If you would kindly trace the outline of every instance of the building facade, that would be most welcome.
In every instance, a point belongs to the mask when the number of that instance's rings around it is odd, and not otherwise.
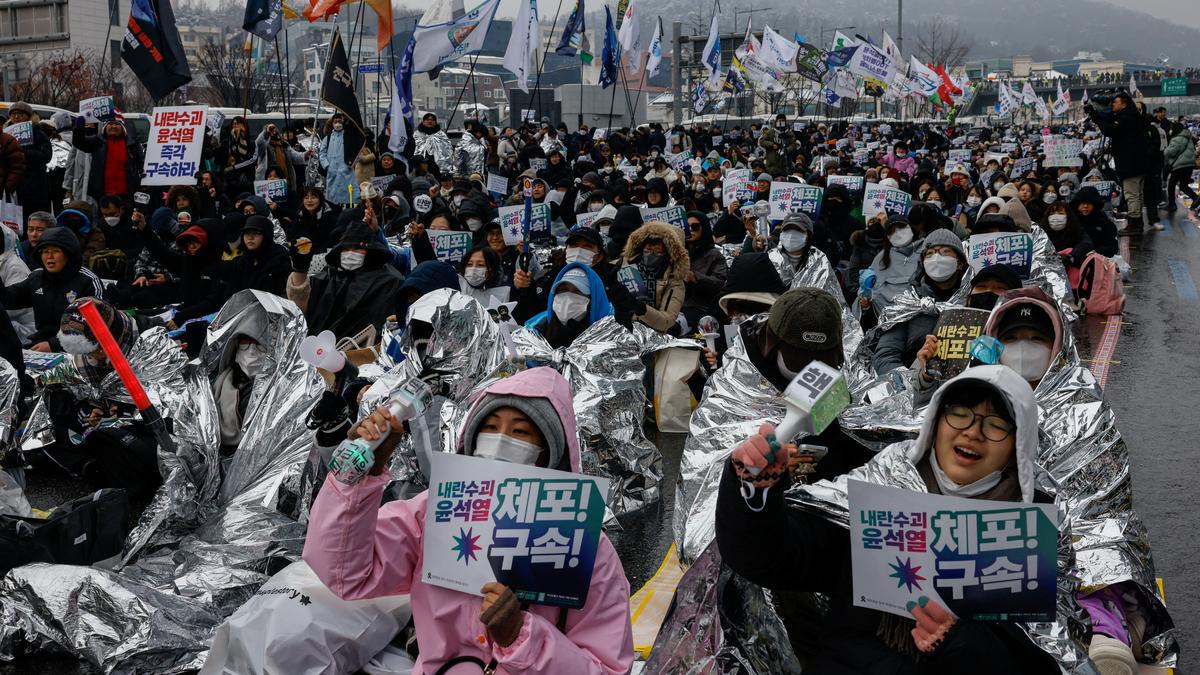
[[[72,52],[77,50],[101,55],[120,68],[120,47],[125,31],[125,24],[130,11],[130,0],[27,0],[0,0],[0,73],[12,77],[20,77],[29,65],[48,52]]]

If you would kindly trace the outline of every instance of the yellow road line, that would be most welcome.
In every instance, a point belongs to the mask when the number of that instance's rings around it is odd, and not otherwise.
[[[659,567],[649,581],[630,598],[631,621],[634,635],[634,649],[640,659],[645,659],[649,657],[659,630],[669,608],[677,586],[683,575],[678,556],[676,546],[672,543]]]

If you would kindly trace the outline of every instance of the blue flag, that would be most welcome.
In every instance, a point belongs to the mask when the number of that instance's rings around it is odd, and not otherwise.
[[[243,29],[266,40],[271,40],[282,28],[282,0],[248,0],[244,14]]]
[[[408,166],[407,156],[403,154],[407,146],[410,128],[414,128],[416,123],[414,109],[412,103],[412,89],[413,59],[416,39],[413,35],[408,43],[395,73],[393,83],[393,99],[389,113],[390,117],[390,128],[389,149]]]
[[[559,44],[555,51],[559,55],[571,57],[576,56],[581,45],[581,34],[586,30],[584,0],[578,0],[567,22]]]
[[[829,51],[825,53],[825,58],[828,70],[846,66],[853,57],[858,48],[857,46],[853,46]]]
[[[610,9],[606,5],[606,26],[603,47],[601,56],[602,60],[599,84],[604,88],[614,85],[617,81],[620,58],[620,48]]]

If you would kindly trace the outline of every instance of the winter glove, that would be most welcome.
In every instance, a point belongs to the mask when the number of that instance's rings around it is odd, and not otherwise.
[[[310,239],[302,237],[297,239],[293,245],[289,248],[289,252],[291,260],[292,270],[298,273],[307,273],[310,268],[313,255],[313,247]]]
[[[516,597],[509,588],[499,583],[491,582],[483,586],[481,590],[484,594],[481,610],[480,621],[484,624],[496,643],[503,647],[507,647],[515,641],[519,634],[524,621],[523,612]]]

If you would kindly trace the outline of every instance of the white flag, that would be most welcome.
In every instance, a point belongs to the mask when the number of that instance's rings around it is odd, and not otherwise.
[[[1055,115],[1065,114],[1069,110],[1070,102],[1070,97],[1069,90],[1064,92],[1061,85],[1061,78],[1057,82],[1057,96],[1053,106],[1053,111]]]
[[[541,39],[536,0],[522,0],[516,20],[513,21],[510,41],[505,53],[503,66],[516,77],[516,86],[528,94],[528,82],[533,61]]]
[[[933,95],[937,92],[941,80],[939,75],[918,60],[915,56],[911,56],[910,60],[908,76],[919,86],[919,90],[922,96],[927,97]]]
[[[999,115],[1009,115],[1012,111],[1013,105],[1008,88],[1005,83],[1001,82],[998,86]]]
[[[1143,95],[1138,88],[1133,73],[1130,74],[1129,89],[1130,93],[1136,101],[1140,101],[1143,99]]]
[[[882,44],[882,51],[897,64],[902,63],[902,58],[899,47],[885,30],[883,33]]]
[[[1050,109],[1045,100],[1037,97],[1035,105],[1035,108],[1037,112],[1042,119],[1049,119],[1051,116]]]
[[[1085,87],[1081,101],[1082,104],[1088,104],[1090,100],[1088,95],[1088,91]]]
[[[1022,101],[1024,105],[1032,105],[1036,106],[1039,100],[1030,82],[1026,80],[1022,92]]]
[[[648,51],[649,55],[646,68],[648,77],[656,76],[659,72],[662,55],[662,35],[663,29],[661,17],[658,17],[655,30],[650,41]]]
[[[469,12],[461,13],[461,0],[457,3],[460,10],[459,18],[450,18],[452,3],[444,2],[430,8],[415,28],[413,37],[415,41],[412,59],[414,73],[425,72],[454,61],[482,49],[499,4],[499,0],[487,0]]]
[[[627,67],[630,73],[635,75],[640,71],[641,63],[641,51],[640,32],[635,11],[637,0],[631,0],[628,5],[618,33],[618,39],[623,56],[628,58]]]
[[[717,16],[714,12],[710,25],[710,30],[701,59],[708,74],[709,85],[715,86],[722,74],[721,69],[720,41]]]
[[[784,72],[796,72],[795,60],[799,47],[797,43],[780,35],[769,27],[765,25],[761,45],[761,52],[759,56],[769,65]]]

